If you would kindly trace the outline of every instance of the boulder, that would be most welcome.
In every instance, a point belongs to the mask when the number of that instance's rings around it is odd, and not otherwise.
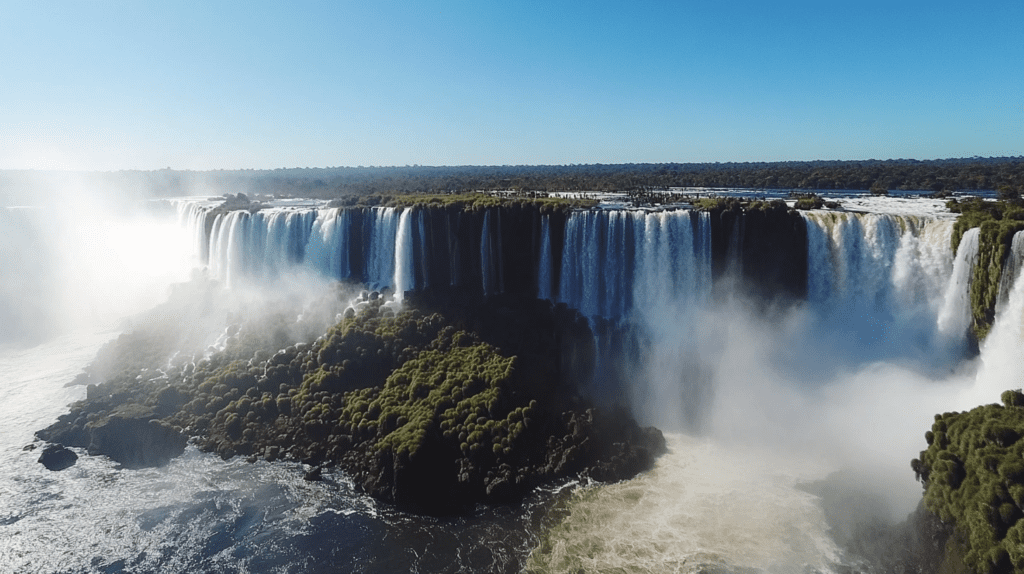
[[[63,470],[72,466],[77,462],[78,456],[72,451],[59,444],[49,444],[43,451],[37,461],[44,465],[48,470],[55,471]]]

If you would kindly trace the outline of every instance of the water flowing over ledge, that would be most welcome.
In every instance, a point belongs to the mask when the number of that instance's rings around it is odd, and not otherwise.
[[[485,296],[504,293],[551,299],[581,311],[587,317],[616,321],[647,314],[667,301],[684,308],[700,308],[716,297],[741,289],[769,299],[802,300],[829,320],[850,322],[853,330],[864,331],[872,321],[887,323],[879,331],[862,336],[882,344],[908,338],[928,339],[929,345],[966,346],[970,316],[968,294],[971,264],[978,243],[969,240],[958,255],[950,252],[951,218],[937,214],[909,215],[901,203],[885,213],[810,211],[803,214],[676,209],[654,210],[608,208],[545,213],[520,206],[467,211],[434,207],[329,208],[282,206],[257,211],[216,209],[214,202],[185,199],[175,201],[181,222],[190,230],[198,259],[212,275],[230,285],[265,281],[303,269],[331,279],[349,280],[397,293],[452,285]],[[889,204],[877,202],[865,204],[880,209]]]

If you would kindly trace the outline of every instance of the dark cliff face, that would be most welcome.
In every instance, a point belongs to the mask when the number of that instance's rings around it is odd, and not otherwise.
[[[742,209],[734,203],[730,208],[711,209],[712,243],[712,274],[716,284],[729,279],[760,300],[771,301],[781,298],[803,299],[807,292],[807,236],[806,223],[797,211],[776,204],[759,209]]]
[[[807,238],[806,223],[796,211],[782,209],[748,211],[744,216],[746,225],[743,248],[744,278],[756,294],[766,298],[774,298],[780,293],[799,298],[806,297],[807,259]]]

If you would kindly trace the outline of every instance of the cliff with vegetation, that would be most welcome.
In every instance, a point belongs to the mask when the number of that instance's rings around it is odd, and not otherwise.
[[[971,278],[970,296],[972,312],[972,327],[975,337],[979,340],[984,339],[994,322],[1003,271],[1007,264],[1014,233],[1024,230],[1024,203],[1007,189],[1000,201],[987,201],[977,198],[961,202],[952,200],[947,204],[950,210],[959,214],[952,236],[952,248],[955,252],[964,233],[971,228],[979,227],[979,239],[978,256]]]
[[[928,447],[911,465],[925,487],[924,502],[926,508],[943,522],[953,527],[953,533],[945,545],[946,571],[968,571],[983,574],[999,572],[1024,572],[1024,481],[1024,395],[1019,391],[1005,391],[1001,403],[977,407],[967,412],[937,414],[931,430],[926,433]]]

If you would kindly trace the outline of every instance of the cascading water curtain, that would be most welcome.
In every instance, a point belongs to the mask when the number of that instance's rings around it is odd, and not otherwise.
[[[394,207],[386,208],[373,208],[369,221],[371,228],[369,234],[370,242],[366,251],[366,271],[365,276],[368,284],[375,289],[382,289],[393,285],[395,271],[394,266],[398,216]]]
[[[1022,269],[1024,269],[1024,232],[1016,232],[1012,239],[1010,253],[1007,255],[1000,279],[1000,283],[997,309],[1004,307],[1009,303],[1009,298],[1010,294],[1013,290]]]
[[[195,201],[183,200],[171,200],[178,213],[179,225],[187,229],[192,239],[192,253],[200,265],[208,264],[209,248],[209,239],[206,233],[205,225],[207,214],[211,208]]]
[[[573,212],[567,220],[559,281],[558,300],[580,310],[586,317],[622,318],[638,307],[652,308],[667,302],[693,304],[706,301],[711,289],[711,265],[710,220],[707,213],[696,214],[685,210],[650,212],[619,210]],[[544,242],[541,249],[540,294],[550,287],[552,281],[544,276],[543,270],[550,267],[549,242]]]
[[[405,208],[400,214],[396,233],[395,246],[395,264],[394,284],[396,298],[401,300],[405,292],[416,288],[415,280],[414,239],[413,221],[413,208]]]
[[[841,330],[829,329],[830,333],[847,332],[862,353],[878,357],[917,353],[923,357],[940,348],[946,348],[951,339],[962,341],[967,328],[952,327],[953,316],[960,316],[954,295],[967,297],[966,285],[950,279],[954,262],[948,248],[952,224],[950,220],[886,214],[865,214],[803,213],[807,234],[807,301],[816,318],[824,324],[843,326]],[[970,268],[966,261],[960,269]]]
[[[311,232],[309,242],[306,249],[306,262],[309,267],[327,277],[339,280],[352,278],[352,273],[349,256],[352,221],[352,211],[338,208],[330,208],[318,210]]]

